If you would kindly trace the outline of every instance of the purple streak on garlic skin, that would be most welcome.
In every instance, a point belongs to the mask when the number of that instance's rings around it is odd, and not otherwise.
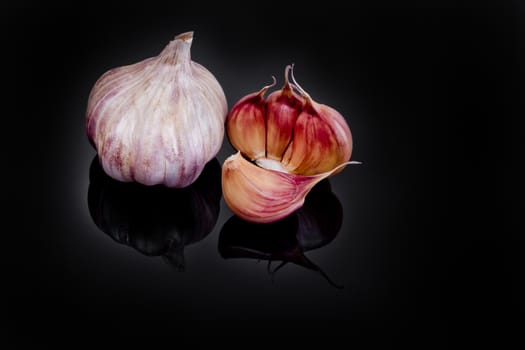
[[[86,127],[89,138],[99,154],[99,158],[104,171],[113,178],[126,182],[134,181],[147,185],[163,184],[168,187],[186,187],[195,181],[202,171],[205,164],[217,154],[222,144],[227,107],[225,95],[221,87],[213,75],[205,68],[199,64],[191,61],[190,54],[192,32],[179,35],[167,45],[160,55],[135,64],[110,70],[97,81],[89,97],[86,120]]]

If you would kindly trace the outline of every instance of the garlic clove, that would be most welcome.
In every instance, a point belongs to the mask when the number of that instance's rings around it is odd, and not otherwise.
[[[168,187],[187,187],[197,179],[207,162],[215,157],[222,145],[227,108],[226,98],[219,83],[210,71],[201,65],[191,60],[190,50],[193,38],[193,32],[179,34],[166,46],[159,55],[131,65],[115,68],[102,75],[95,84],[89,97],[86,115],[86,126],[88,138],[97,151],[104,171],[113,178],[125,182],[135,181],[147,185],[163,184]]]
[[[270,94],[267,100],[267,125],[266,148],[266,157],[275,160],[281,160],[287,148],[292,140],[294,126],[303,106],[303,100],[293,90],[289,82],[288,75],[293,66],[289,65],[285,69],[285,82],[283,88]]]
[[[282,160],[283,166],[290,172],[303,175],[311,175],[329,171],[340,164],[346,162],[350,159],[352,151],[352,136],[348,125],[340,113],[329,106],[315,102],[310,96],[295,80],[292,65],[291,74],[294,85],[305,100],[305,104],[295,123],[294,129],[293,140],[287,149]]]
[[[255,160],[259,158],[265,157],[266,151],[266,102],[263,96],[269,88],[275,85],[276,81],[273,76],[273,83],[264,87],[258,92],[247,95],[233,106],[227,118],[226,125],[226,131],[229,139],[233,147],[241,152],[251,160]]]
[[[294,139],[288,148],[282,160],[283,166],[290,172],[303,175],[311,175],[324,172],[329,171],[340,164],[349,160],[352,152],[352,137],[350,131],[343,118],[337,111],[327,106],[307,101],[307,105],[298,117],[294,130]]]
[[[231,210],[237,215],[245,220],[260,223],[267,223],[276,221],[289,215],[302,206],[309,191],[319,182],[344,166],[349,163],[342,164],[330,171],[310,176],[297,175],[275,170],[266,169],[256,165],[245,159],[239,151],[225,160],[222,170],[222,186],[224,199]]]

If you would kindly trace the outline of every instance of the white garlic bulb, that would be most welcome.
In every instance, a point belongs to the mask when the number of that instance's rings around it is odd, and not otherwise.
[[[135,181],[147,185],[163,184],[168,187],[186,187],[195,181],[201,173],[206,163],[215,157],[221,147],[224,135],[224,124],[227,113],[227,104],[225,94],[215,77],[203,66],[191,60],[190,54],[193,32],[188,32],[176,36],[159,55],[134,64],[109,70],[98,79],[90,94],[87,108],[86,123],[88,137],[98,153],[102,168],[110,176],[120,181],[129,182]]]

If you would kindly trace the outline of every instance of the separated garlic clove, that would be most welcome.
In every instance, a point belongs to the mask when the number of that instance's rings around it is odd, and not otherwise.
[[[300,86],[295,80],[292,69],[291,74],[294,85],[299,91],[305,100],[305,104],[303,109],[297,118],[294,129],[294,136],[293,141],[287,149],[282,161],[284,167],[290,172],[303,175],[310,175],[319,173],[329,171],[340,164],[349,160],[352,152],[352,136],[348,125],[339,112],[329,106],[317,103]]]
[[[294,139],[288,148],[282,160],[283,166],[289,171],[296,174],[310,175],[328,171],[342,163],[349,160],[352,152],[352,137],[350,131],[343,118],[337,111],[327,106],[318,104],[310,100],[307,100],[306,106],[297,119],[294,130]]]
[[[276,81],[273,77],[273,83],[264,87],[258,92],[247,95],[233,106],[227,118],[226,125],[226,131],[231,144],[236,149],[252,160],[265,157],[266,149],[266,103],[264,99],[264,95],[269,88],[275,85]]]
[[[206,163],[215,157],[221,147],[224,135],[224,123],[227,112],[227,104],[225,95],[218,81],[205,67],[191,60],[190,54],[193,32],[186,32],[175,37],[158,56],[130,65],[113,69],[102,75],[95,84],[89,96],[86,118],[86,125],[88,138],[96,149],[103,169],[110,176],[120,181],[129,182],[134,181],[147,185],[163,184],[168,187],[185,187],[194,182],[201,173]]]
[[[227,158],[223,165],[222,172],[222,181],[223,195],[227,204],[236,215],[248,221],[260,223],[267,223],[276,221],[289,215],[302,206],[309,191],[319,182],[328,177],[333,173],[351,162],[344,163],[330,171],[310,176],[303,176],[260,167],[245,159],[239,151],[235,154]]]

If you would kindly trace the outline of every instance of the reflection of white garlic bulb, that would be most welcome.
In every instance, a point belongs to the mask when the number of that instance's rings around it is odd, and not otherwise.
[[[186,187],[195,181],[202,171],[206,163],[216,156],[222,144],[224,133],[224,124],[227,112],[227,103],[223,90],[215,78],[206,68],[191,60],[190,53],[193,31],[176,36],[159,55],[134,64],[113,69],[107,72],[98,79],[89,96],[86,119],[87,136],[98,152],[101,165],[106,173],[117,180],[128,182],[134,181],[147,185],[162,184],[169,187]]]

